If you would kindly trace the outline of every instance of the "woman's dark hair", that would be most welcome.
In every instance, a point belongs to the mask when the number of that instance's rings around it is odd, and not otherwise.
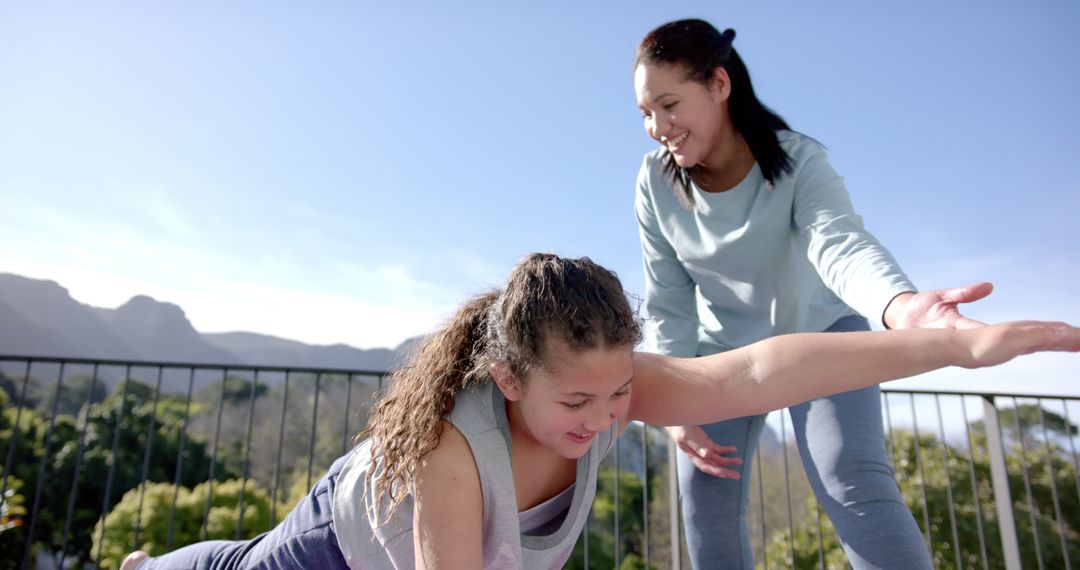
[[[736,31],[728,29],[721,33],[708,22],[698,19],[685,19],[667,23],[648,33],[638,47],[634,68],[644,64],[679,66],[685,70],[687,78],[707,86],[711,85],[716,68],[721,67],[727,71],[731,82],[731,94],[729,100],[729,112],[733,127],[746,141],[766,180],[771,184],[784,173],[790,173],[794,170],[789,157],[781,147],[777,135],[778,130],[789,129],[788,124],[776,113],[761,103],[754,92],[747,68],[732,45]],[[664,170],[672,175],[676,188],[689,203],[694,203],[690,187],[690,171],[679,166],[669,152]]]

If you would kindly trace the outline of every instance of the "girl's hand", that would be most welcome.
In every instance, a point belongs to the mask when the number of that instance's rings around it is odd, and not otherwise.
[[[1080,328],[1059,322],[1017,321],[978,328],[959,332],[967,340],[970,353],[970,361],[963,361],[958,365],[968,368],[992,366],[1006,362],[1020,355],[1043,351],[1053,351],[1076,352],[1080,351]]]
[[[740,479],[741,472],[725,467],[743,464],[743,459],[736,457],[726,457],[722,454],[736,453],[737,447],[718,445],[710,439],[700,426],[670,426],[665,428],[673,442],[677,444],[680,449],[687,454],[691,461],[698,469],[707,474],[722,478]]]

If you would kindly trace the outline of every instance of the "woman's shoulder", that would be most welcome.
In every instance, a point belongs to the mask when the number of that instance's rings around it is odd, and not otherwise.
[[[637,185],[639,191],[645,191],[659,187],[666,189],[671,178],[669,173],[665,172],[665,167],[668,155],[666,150],[662,147],[658,147],[653,150],[646,153],[643,157],[642,164],[638,173]]]
[[[827,153],[825,146],[812,137],[797,131],[787,130],[778,130],[777,137],[781,147],[788,155],[792,161],[793,165],[797,167],[805,163],[812,157],[817,156],[826,157]]]
[[[825,150],[823,145],[815,139],[798,131],[788,130],[785,129],[777,131],[777,139],[781,146],[792,158],[804,156],[820,152],[824,154]]]

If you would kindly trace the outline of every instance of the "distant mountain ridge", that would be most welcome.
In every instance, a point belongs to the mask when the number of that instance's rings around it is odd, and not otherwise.
[[[191,324],[180,306],[139,294],[115,309],[95,307],[75,301],[65,287],[53,281],[34,279],[10,273],[0,273],[0,354],[15,355],[263,366],[341,368],[357,370],[383,371],[394,367],[399,357],[416,339],[409,339],[396,348],[361,349],[342,344],[322,346],[250,332],[200,333]]]

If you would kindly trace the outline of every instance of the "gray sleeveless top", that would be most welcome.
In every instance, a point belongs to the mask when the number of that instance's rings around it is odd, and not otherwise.
[[[510,459],[510,441],[505,399],[492,381],[481,386],[464,390],[456,396],[454,409],[447,419],[464,435],[471,449],[478,469],[483,499],[482,535],[484,568],[488,570],[561,568],[570,555],[585,523],[594,497],[599,464],[617,441],[617,424],[598,434],[588,452],[578,460],[576,482],[563,493],[525,512],[518,512]],[[413,569],[415,564],[412,529],[413,501],[408,496],[390,520],[378,528],[374,506],[374,494],[369,488],[365,497],[364,478],[371,467],[369,439],[356,447],[338,477],[333,499],[333,520],[339,546],[351,570]]]

